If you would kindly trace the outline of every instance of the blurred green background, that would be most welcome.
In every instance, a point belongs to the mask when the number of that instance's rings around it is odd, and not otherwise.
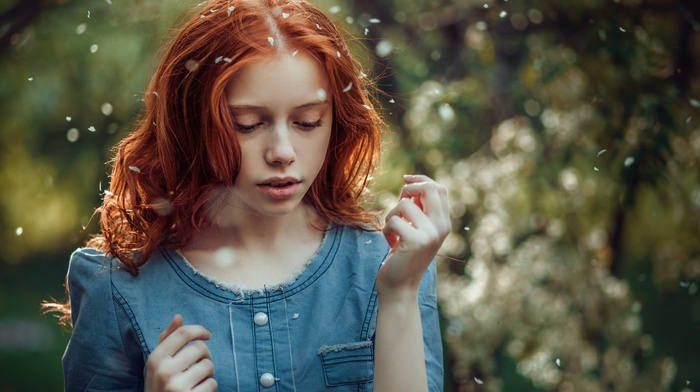
[[[326,10],[368,50],[360,57],[385,94],[380,97],[388,126],[382,170],[374,181],[379,206],[392,204],[404,172],[426,172],[450,188],[454,229],[439,257],[439,294],[445,343],[446,391],[700,391],[700,167],[700,2],[693,0],[385,0],[318,0],[319,6]],[[0,0],[0,347],[1,391],[62,391],[60,358],[69,336],[50,316],[40,314],[39,303],[50,297],[64,299],[63,284],[69,254],[96,229],[90,218],[109,182],[107,162],[113,145],[129,131],[161,42],[180,13],[198,2],[167,0]]]

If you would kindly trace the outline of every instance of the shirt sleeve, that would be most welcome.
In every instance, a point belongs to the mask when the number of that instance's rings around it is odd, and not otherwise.
[[[428,390],[432,392],[442,392],[444,380],[443,377],[443,351],[437,304],[436,281],[436,262],[433,260],[423,277],[419,289],[419,306],[420,308],[424,345],[427,377],[428,381]]]
[[[65,391],[143,391],[143,355],[137,355],[140,349],[137,343],[129,338],[130,333],[122,324],[127,321],[124,312],[113,298],[111,280],[111,267],[109,258],[105,259],[104,253],[91,249],[78,249],[71,257],[68,273],[68,288],[71,304],[73,331],[63,358]]]

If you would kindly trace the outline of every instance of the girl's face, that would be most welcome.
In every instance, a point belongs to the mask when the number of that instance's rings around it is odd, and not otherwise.
[[[282,216],[298,208],[301,202],[323,165],[330,138],[333,115],[326,75],[318,63],[312,57],[300,51],[293,54],[281,54],[244,66],[228,84],[227,97],[241,149],[240,171],[232,189],[233,206],[266,216]]]

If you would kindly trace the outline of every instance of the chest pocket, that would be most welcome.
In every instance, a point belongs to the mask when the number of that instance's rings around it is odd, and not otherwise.
[[[354,386],[357,388],[363,384],[369,389],[373,380],[373,369],[374,365],[373,354],[373,343],[371,340],[330,346],[322,346],[317,353],[321,357],[325,381],[327,387]],[[364,390],[363,388],[353,390]]]

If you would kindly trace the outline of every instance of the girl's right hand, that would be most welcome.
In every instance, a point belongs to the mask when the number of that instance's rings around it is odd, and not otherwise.
[[[210,352],[203,340],[207,340],[211,337],[211,333],[200,325],[185,325],[181,315],[176,314],[167,328],[160,336],[159,343],[148,358],[146,366],[146,391],[153,392],[188,391],[205,392],[217,390],[217,383],[214,378],[214,368]]]

